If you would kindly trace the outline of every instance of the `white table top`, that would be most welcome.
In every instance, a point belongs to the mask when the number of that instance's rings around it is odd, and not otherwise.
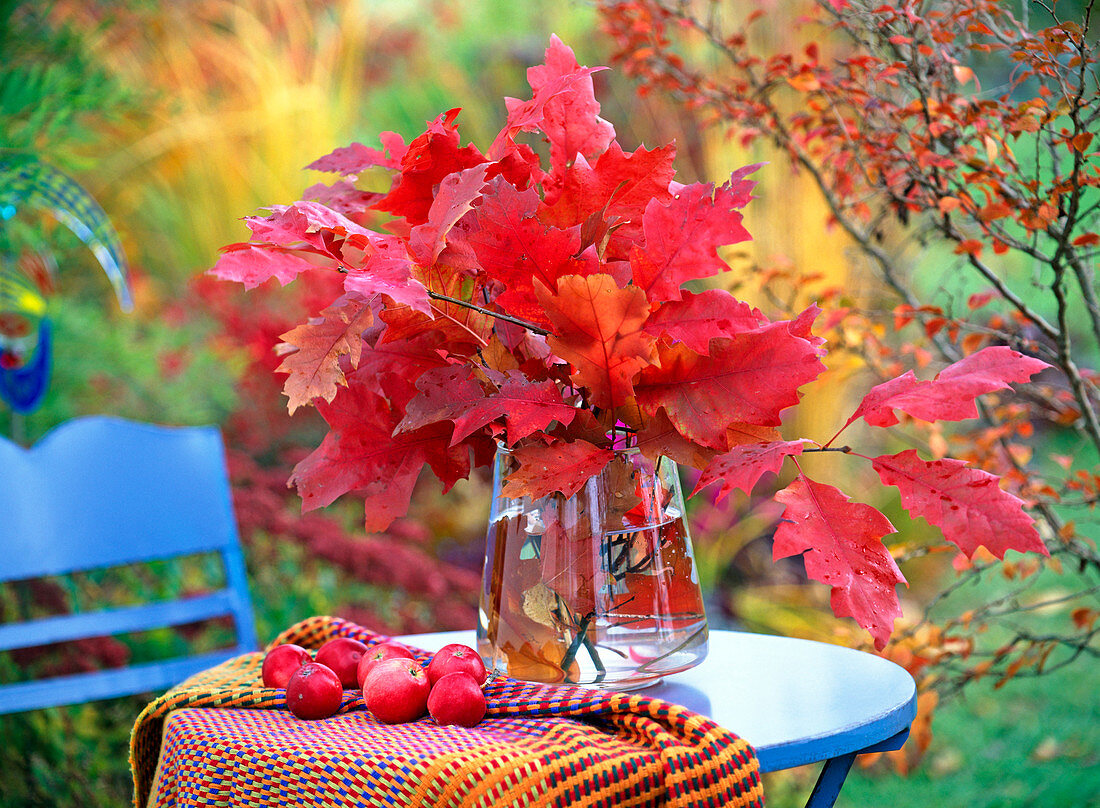
[[[709,654],[702,664],[647,688],[644,693],[688,707],[743,737],[755,747],[763,772],[816,762],[869,747],[908,728],[916,713],[916,685],[906,670],[883,658],[835,645],[783,637],[711,629]],[[474,631],[406,635],[396,639],[431,652],[456,641],[476,648]]]

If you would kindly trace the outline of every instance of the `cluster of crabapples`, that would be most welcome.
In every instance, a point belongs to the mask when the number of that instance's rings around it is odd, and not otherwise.
[[[476,650],[460,644],[447,645],[434,654],[425,669],[403,645],[387,642],[372,647],[351,638],[338,638],[325,643],[313,657],[307,649],[294,644],[277,645],[267,653],[262,664],[262,679],[265,687],[286,689],[286,705],[295,716],[305,719],[322,719],[334,714],[340,707],[345,689],[360,688],[365,706],[381,722],[391,724],[410,722],[430,714],[437,724],[471,727],[481,722],[486,712],[486,701],[481,688],[488,675]]]

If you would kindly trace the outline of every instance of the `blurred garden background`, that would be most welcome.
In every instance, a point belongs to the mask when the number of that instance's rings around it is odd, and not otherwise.
[[[375,147],[383,130],[413,137],[438,113],[459,106],[462,138],[487,148],[505,120],[504,96],[526,97],[525,67],[540,62],[551,32],[573,47],[581,64],[612,66],[595,76],[597,98],[626,148],[677,141],[679,181],[721,181],[741,165],[766,161],[746,222],[754,241],[729,254],[735,293],[776,317],[818,300],[824,312],[816,327],[833,347],[831,371],[805,391],[820,402],[797,428],[827,440],[873,383],[907,368],[928,379],[953,351],[1003,343],[1055,362],[1072,335],[1074,376],[1051,378],[1034,395],[993,395],[980,423],[947,430],[907,421],[889,434],[890,446],[956,455],[1009,476],[1009,485],[1037,508],[1052,558],[960,561],[925,522],[910,520],[895,499],[873,502],[900,528],[890,545],[911,585],[902,594],[906,614],[885,654],[913,672],[921,686],[921,713],[907,750],[856,768],[837,805],[1100,805],[1100,565],[1094,536],[1098,454],[1088,431],[1100,357],[1089,288],[1097,257],[1097,144],[1082,136],[1100,132],[1095,60],[1083,71],[1078,122],[1071,106],[1057,108],[1034,129],[962,123],[956,148],[981,143],[968,183],[984,184],[993,169],[1061,184],[1056,200],[1077,200],[1034,228],[1015,222],[971,233],[937,201],[938,226],[920,226],[921,199],[846,196],[836,173],[815,176],[812,140],[768,137],[779,121],[799,123],[799,104],[820,111],[824,52],[850,47],[843,30],[793,25],[813,4],[799,0],[694,4],[695,21],[640,15],[680,4],[411,0],[0,1],[0,149],[33,155],[74,177],[102,205],[120,237],[133,277],[135,309],[123,313],[94,257],[61,227],[41,226],[59,267],[51,306],[55,367],[43,406],[24,417],[0,406],[0,433],[28,446],[67,418],[95,412],[169,424],[218,424],[223,429],[261,642],[301,617],[336,614],[389,634],[473,627],[488,505],[488,479],[480,472],[441,498],[430,485],[416,495],[411,513],[383,534],[364,534],[361,506],[351,500],[305,514],[285,480],[326,431],[311,407],[288,416],[277,373],[279,336],[332,300],[339,277],[323,273],[248,293],[206,275],[224,245],[248,240],[242,218],[270,204],[289,204],[324,177],[303,166],[353,140]],[[871,647],[856,624],[831,616],[828,588],[808,582],[799,563],[771,563],[770,540],[779,512],[769,498],[737,495],[718,503],[704,494],[692,501],[693,534],[712,624]],[[0,806],[111,806],[129,804],[128,731],[145,700],[137,697],[0,717]],[[216,624],[0,655],[0,680],[108,666],[126,658],[156,658],[183,644],[217,644],[223,629]],[[138,571],[104,574],[0,588],[0,618],[92,609],[149,583]],[[991,49],[951,65],[952,90],[992,99],[1011,86],[1020,104],[1037,95],[1044,77],[1012,87],[1019,60]],[[1029,30],[1091,18],[1094,43],[1100,11],[1086,1],[1056,4],[1057,19],[1041,3],[971,3],[980,13],[1003,6]],[[723,59],[747,44],[765,57],[733,69],[763,82],[744,94],[778,106],[747,113],[721,101]],[[1075,289],[1027,249],[1070,215],[1078,228],[1050,252],[1083,262],[1087,282]],[[802,805],[816,772],[794,771],[765,778],[769,805]],[[171,586],[199,592],[217,575],[201,557],[176,569]],[[856,472],[830,458],[830,475],[859,499],[862,483]],[[664,29],[671,62],[628,33]],[[1064,150],[1026,137],[1062,127]],[[763,11],[743,39],[732,33],[754,9]],[[1075,76],[1079,65],[1052,49],[1051,61]],[[946,4],[915,3],[923,16]],[[726,40],[707,36],[728,23]]]

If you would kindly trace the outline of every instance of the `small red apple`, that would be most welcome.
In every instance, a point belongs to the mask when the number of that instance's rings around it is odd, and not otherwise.
[[[436,652],[428,666],[427,671],[430,682],[434,685],[439,679],[448,674],[459,671],[468,673],[480,685],[486,681],[487,675],[486,669],[478,652],[467,646],[460,644],[451,644],[445,646]]]
[[[481,722],[486,712],[486,700],[479,684],[474,677],[462,670],[444,675],[433,684],[427,703],[429,713],[437,724],[471,727]]]
[[[358,684],[356,673],[358,665],[363,655],[368,650],[366,645],[360,641],[349,638],[336,638],[322,645],[317,654],[316,661],[327,666],[333,670],[339,678],[343,687],[349,689],[357,688]]]
[[[403,646],[386,642],[370,648],[363,655],[358,664],[357,671],[357,683],[361,690],[371,669],[378,663],[385,660],[399,658],[414,659],[412,653]]]
[[[425,672],[414,659],[395,658],[378,662],[368,674],[363,687],[363,700],[370,712],[381,722],[391,724],[415,721],[426,713],[429,694],[431,687]]]
[[[340,680],[335,673],[325,665],[310,661],[292,674],[287,684],[286,693],[287,706],[295,716],[305,719],[321,719],[332,715],[339,709],[342,699],[343,691]]]
[[[304,648],[295,644],[282,644],[274,647],[266,655],[263,661],[261,672],[264,686],[270,688],[285,688],[289,679],[294,672],[304,665],[313,661],[309,652]]]

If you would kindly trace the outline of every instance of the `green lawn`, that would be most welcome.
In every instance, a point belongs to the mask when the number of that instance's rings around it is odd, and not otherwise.
[[[838,808],[871,808],[875,806],[956,808],[1010,808],[1038,806],[1053,808],[1100,806],[1100,664],[1082,659],[1079,663],[1038,678],[1018,679],[995,691],[991,680],[970,686],[963,696],[940,706],[934,718],[934,741],[921,765],[905,778],[883,768],[866,771],[854,768],[836,804]],[[803,806],[817,772],[800,770],[794,773],[769,776],[764,780],[769,808]]]

